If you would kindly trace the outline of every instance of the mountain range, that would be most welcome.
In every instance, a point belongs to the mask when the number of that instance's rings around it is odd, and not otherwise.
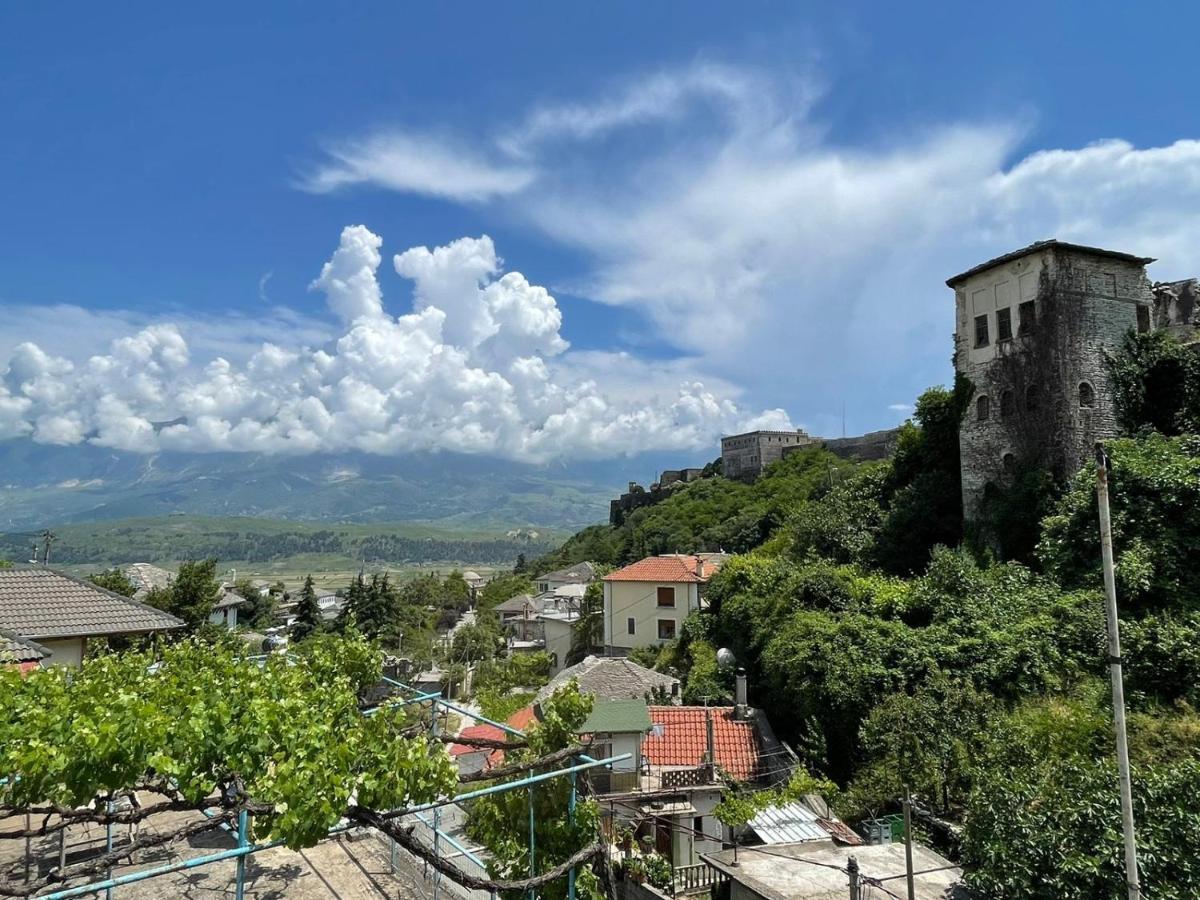
[[[704,464],[700,454],[652,454],[601,461],[532,465],[490,458],[444,453],[419,453],[389,457],[350,453],[285,456],[244,453],[159,453],[148,455],[115,451],[90,445],[62,446],[39,445],[27,440],[0,441],[0,531],[30,531],[65,523],[176,515],[220,517],[253,517],[306,522],[421,522],[447,529],[479,531],[536,528],[569,531],[607,518],[608,502],[631,480],[650,481],[661,468]]]

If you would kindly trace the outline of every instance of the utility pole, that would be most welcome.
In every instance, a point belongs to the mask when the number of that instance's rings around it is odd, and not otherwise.
[[[44,548],[43,555],[43,566],[49,566],[51,544],[57,539],[55,534],[48,529],[43,532],[41,536]]]
[[[1097,497],[1099,516],[1108,638],[1108,659],[1110,670],[1120,787],[1126,873],[1129,900],[1140,900],[1141,895],[1138,868],[1132,802],[1130,768],[1127,742],[1118,613],[1116,593],[1108,487],[1107,459],[1102,445],[1096,444]]]
[[[851,856],[847,863],[847,873],[849,877],[849,896],[850,900],[861,900],[861,884],[859,874],[859,865],[856,858]]]
[[[907,783],[904,788],[903,815],[904,819],[907,892],[908,900],[915,900],[914,874],[912,852],[912,842],[911,797]]]

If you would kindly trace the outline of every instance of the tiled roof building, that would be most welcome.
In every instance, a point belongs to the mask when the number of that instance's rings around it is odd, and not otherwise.
[[[717,571],[725,558],[725,554],[715,553],[704,553],[700,554],[668,554],[648,557],[603,577],[604,581],[671,582],[676,583],[703,583]]]
[[[651,766],[678,767],[695,767],[704,764],[708,750],[708,720],[711,715],[715,763],[738,780],[749,781],[759,776],[761,748],[758,733],[752,721],[737,718],[735,707],[698,707],[650,706],[650,715],[654,726],[643,742],[643,752]]]
[[[7,666],[16,666],[23,671],[33,668],[37,668],[46,657],[50,655],[48,651],[35,642],[21,639],[16,635],[9,632],[0,631],[0,667]]]
[[[537,694],[537,702],[544,702],[555,690],[575,678],[582,693],[593,695],[599,700],[644,699],[658,688],[674,698],[679,694],[679,679],[641,666],[625,658],[615,658],[588,656],[583,661],[560,672]]]
[[[0,628],[26,641],[34,640],[47,645],[57,664],[77,663],[82,660],[86,639],[174,630],[185,624],[170,614],[86,582],[46,569],[0,569]]]

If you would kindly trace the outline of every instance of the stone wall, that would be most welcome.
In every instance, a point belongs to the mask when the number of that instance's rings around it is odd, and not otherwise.
[[[736,435],[721,437],[721,456],[724,476],[728,478],[749,481],[757,479],[768,465],[781,459],[787,449],[812,445],[816,440],[800,429],[793,431],[757,431]]]
[[[1128,331],[1151,327],[1150,313],[1154,300],[1144,263],[1052,244],[1043,249],[974,274],[956,286],[955,370],[969,378],[976,390],[960,433],[964,514],[968,520],[978,519],[988,484],[1005,484],[1021,466],[1045,467],[1061,477],[1070,476],[1090,454],[1095,443],[1118,433],[1105,355],[1116,350]],[[984,314],[991,316],[988,346],[976,346],[974,318]],[[1035,323],[1021,334],[1018,321],[1018,303],[1034,303]],[[996,315],[1010,308],[1013,337],[1000,341]],[[991,291],[996,300],[990,310],[982,306]]]

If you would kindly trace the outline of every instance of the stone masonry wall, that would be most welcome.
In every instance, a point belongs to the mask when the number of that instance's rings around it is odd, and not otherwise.
[[[1096,441],[1115,436],[1118,431],[1105,358],[1118,348],[1126,333],[1139,327],[1138,306],[1151,307],[1153,298],[1143,264],[1054,246],[976,274],[956,288],[956,370],[970,378],[976,391],[960,432],[964,512],[968,520],[978,517],[988,483],[1002,484],[1022,465],[1044,466],[1062,476],[1072,475],[1089,456]],[[968,309],[967,297],[976,297],[991,284],[1011,284],[1018,279],[1025,294],[1005,293],[1006,302],[1011,301],[1013,340],[998,342],[995,313],[991,320],[992,348],[974,348],[974,309]],[[1018,304],[1029,295],[1032,275],[1036,275],[1036,325],[1025,335],[1018,334]],[[980,397],[987,397],[987,418],[981,418]]]

